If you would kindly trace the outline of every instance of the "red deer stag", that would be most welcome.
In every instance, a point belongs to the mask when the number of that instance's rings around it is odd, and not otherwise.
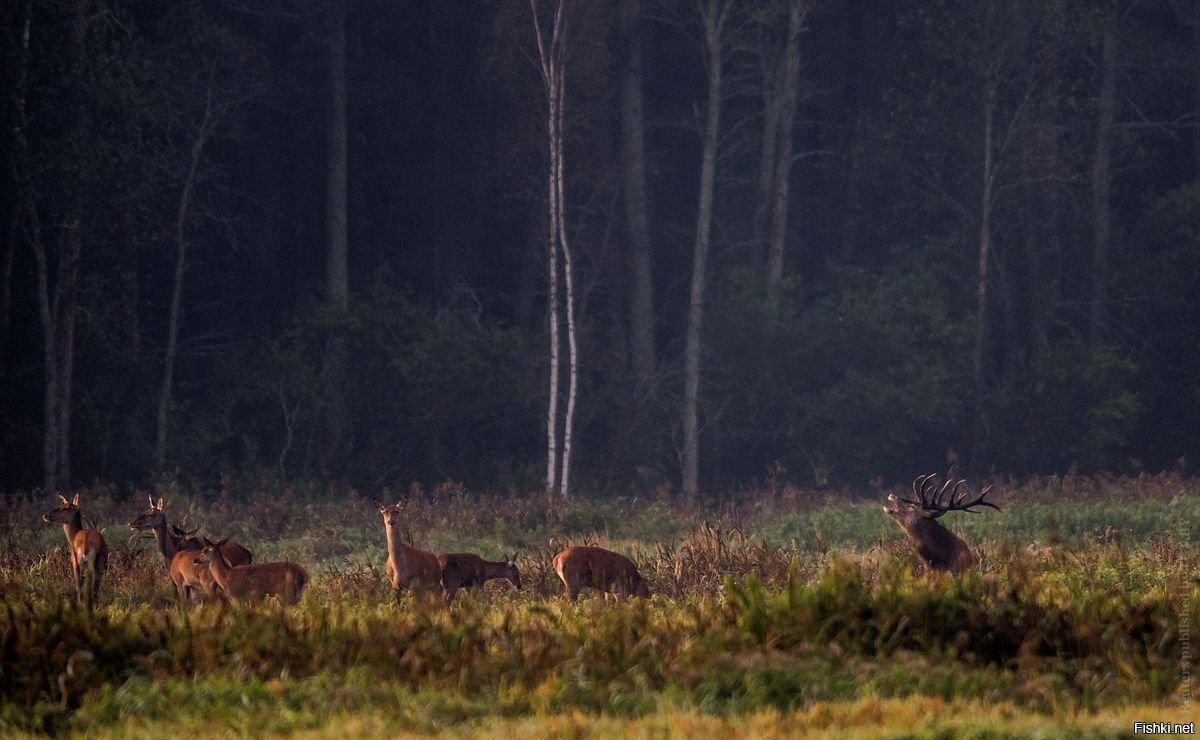
[[[1000,511],[999,507],[984,499],[993,487],[987,486],[975,498],[968,500],[969,494],[964,488],[966,481],[949,479],[939,488],[934,474],[918,476],[912,485],[916,501],[890,494],[884,512],[896,521],[916,546],[918,554],[931,570],[962,573],[975,563],[975,558],[966,542],[935,520],[948,512],[959,511],[978,513],[973,507],[986,506]]]
[[[215,582],[230,601],[235,604],[259,601],[271,595],[278,596],[282,603],[290,605],[297,603],[300,599],[309,579],[307,571],[297,564],[285,561],[234,566],[222,555],[222,547],[226,545],[226,540],[216,543],[204,537],[204,547],[197,556],[193,556],[193,562],[197,565],[207,565]]]
[[[515,563],[516,554],[506,556],[504,560],[497,562],[484,560],[480,556],[470,553],[451,553],[437,556],[441,575],[442,598],[446,605],[451,604],[459,588],[471,588],[482,586],[486,581],[494,579],[507,579],[519,590],[521,586],[520,575]]]
[[[401,513],[407,504],[407,499],[403,499],[393,505],[385,505],[377,499],[373,499],[373,504],[379,512],[383,520],[387,540],[388,556],[386,570],[389,581],[399,598],[401,591],[415,586],[424,589],[438,589],[441,584],[441,569],[437,557],[434,553],[409,546],[401,540]]]
[[[611,594],[615,601],[626,595],[645,597],[650,595],[646,582],[641,578],[634,563],[626,556],[598,547],[579,546],[566,548],[553,557],[552,566],[562,581],[571,600],[576,600],[583,586],[603,591],[606,602]]]
[[[60,505],[42,517],[46,523],[62,523],[68,544],[73,581],[77,596],[84,598],[90,608],[98,596],[107,566],[108,550],[102,534],[95,530],[83,528],[81,512],[79,506],[80,496],[78,492],[70,502],[59,493]],[[86,579],[90,579],[90,589],[84,592]]]
[[[166,563],[169,576],[175,588],[177,599],[181,606],[191,602],[193,592],[203,593],[211,598],[218,595],[217,587],[208,566],[194,564],[194,554],[202,549],[202,543],[194,536],[196,530],[186,531],[175,525],[168,526],[164,512],[165,502],[161,496],[156,503],[153,498],[149,496],[149,507],[129,523],[129,529],[137,531],[153,531],[157,542],[158,548]],[[252,563],[252,553],[248,548],[236,543],[227,543],[220,549],[226,560],[234,566]]]

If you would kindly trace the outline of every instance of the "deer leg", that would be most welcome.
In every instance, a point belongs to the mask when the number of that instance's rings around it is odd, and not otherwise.
[[[76,592],[77,598],[82,596],[82,589],[81,582],[82,578],[79,562],[73,558],[71,564],[71,570],[74,588]]]

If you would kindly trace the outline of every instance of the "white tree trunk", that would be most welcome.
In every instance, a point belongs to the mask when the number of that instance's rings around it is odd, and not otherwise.
[[[557,426],[559,401],[560,347],[558,300],[558,242],[565,231],[562,227],[561,148],[563,39],[564,12],[563,0],[556,2],[553,24],[549,39],[544,39],[538,15],[537,0],[530,0],[539,55],[540,68],[546,88],[548,107],[547,125],[549,158],[548,179],[548,310],[550,325],[550,362],[549,395],[547,407],[547,459],[546,490],[551,496],[558,488],[559,451]],[[573,397],[570,403],[573,412]]]

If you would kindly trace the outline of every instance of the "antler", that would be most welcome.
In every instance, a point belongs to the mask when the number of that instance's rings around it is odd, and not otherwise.
[[[938,488],[936,481],[936,474],[917,476],[912,485],[917,500],[899,498],[907,503],[913,504],[933,513],[929,518],[937,518],[950,511],[964,511],[970,513],[981,513],[972,508],[978,506],[986,506],[998,511],[1002,510],[996,505],[984,499],[992,489],[992,485],[988,485],[974,498],[968,501],[969,492],[964,489],[966,479],[956,480],[948,479]]]

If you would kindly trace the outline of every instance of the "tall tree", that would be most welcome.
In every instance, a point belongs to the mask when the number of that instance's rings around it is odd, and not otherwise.
[[[646,384],[655,371],[655,325],[645,159],[643,88],[643,55],[641,31],[641,0],[621,0],[619,19],[622,44],[621,89],[621,110],[623,190],[625,211],[625,222],[632,278],[629,293],[632,364],[639,383]]]
[[[683,411],[682,490],[686,497],[694,499],[699,489],[699,403],[701,372],[701,343],[706,270],[710,247],[722,94],[722,75],[727,27],[732,5],[731,0],[703,0],[698,5],[703,32],[707,87],[705,115],[701,127],[702,148],[701,167],[691,281],[685,338]]]
[[[1093,227],[1092,231],[1091,290],[1089,305],[1089,347],[1094,354],[1103,345],[1108,292],[1109,272],[1108,268],[1112,234],[1110,194],[1111,188],[1112,137],[1115,119],[1118,66],[1118,49],[1120,37],[1120,14],[1116,1],[1106,2],[1102,28],[1100,75],[1094,152],[1091,176],[1091,192]]]
[[[346,20],[346,3],[334,2],[328,5],[326,48],[328,55],[327,82],[326,175],[325,227],[326,235],[325,303],[334,314],[344,315],[349,307],[347,193],[348,150],[347,145]],[[318,444],[317,464],[322,474],[330,474],[333,463],[345,454],[349,433],[349,412],[344,386],[346,373],[347,349],[341,327],[335,324],[330,330],[322,364],[322,410],[323,426],[308,442]]]
[[[160,94],[169,133],[162,164],[172,188],[177,190],[171,233],[174,263],[167,319],[167,335],[163,353],[163,369],[157,406],[154,458],[156,467],[162,471],[166,463],[175,370],[179,352],[185,281],[191,247],[191,232],[198,208],[199,187],[216,176],[209,149],[219,136],[228,135],[230,114],[256,94],[252,86],[240,78],[245,73],[246,61],[225,28],[219,27],[201,10],[193,6],[178,10],[181,28],[173,26],[163,31],[167,38],[161,52],[169,61],[161,62]]]
[[[556,0],[552,24],[548,38],[544,36],[540,23],[537,0],[530,0],[538,49],[540,67],[547,95],[548,189],[548,240],[550,347],[550,387],[547,424],[548,436],[547,492],[553,492],[557,486],[559,495],[565,498],[569,495],[572,442],[578,378],[578,345],[576,333],[573,265],[565,221],[563,129],[567,48],[567,0]],[[558,470],[559,446],[557,433],[559,365],[558,253],[560,249],[563,257],[563,278],[566,306],[566,321],[569,357],[569,383],[561,449],[561,474]]]
[[[783,274],[794,129],[798,95],[800,65],[799,38],[808,9],[807,0],[787,0],[787,34],[781,64],[777,121],[778,132],[774,139],[776,152],[770,192],[770,223],[767,242],[767,273],[765,290],[767,309],[772,316],[778,311]]]

